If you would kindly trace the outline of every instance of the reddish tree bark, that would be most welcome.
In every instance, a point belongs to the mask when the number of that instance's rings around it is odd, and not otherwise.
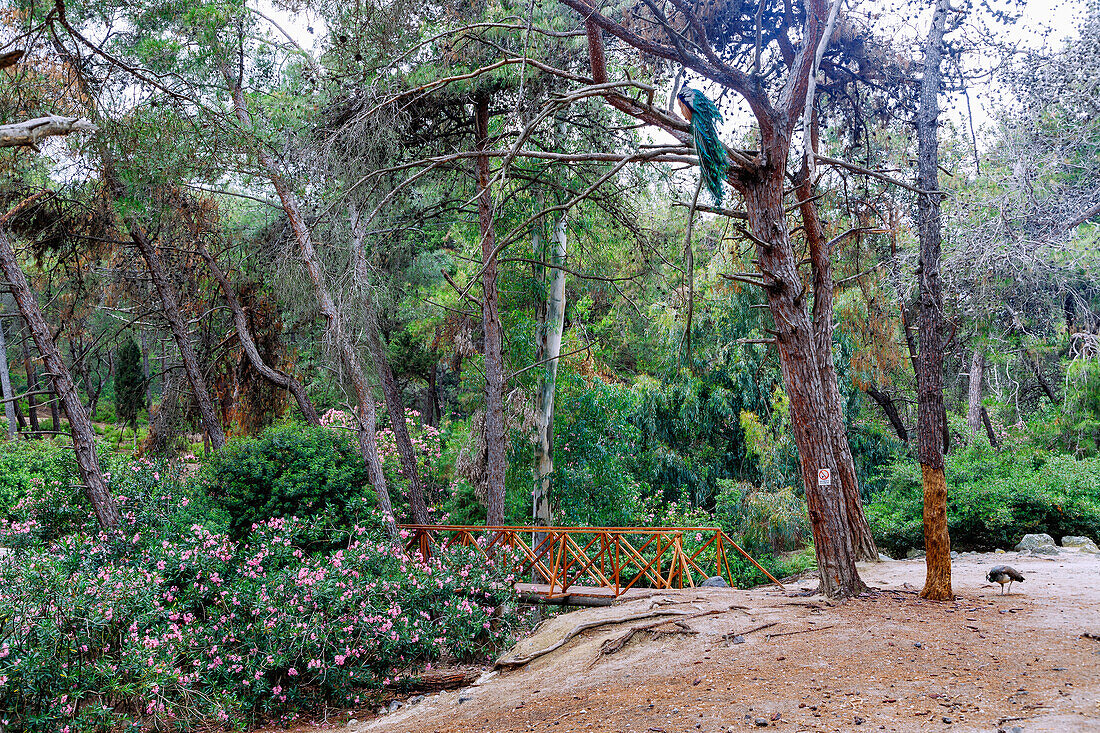
[[[784,197],[784,186],[792,136],[808,97],[808,81],[815,65],[815,52],[826,28],[828,8],[824,0],[810,0],[802,29],[804,46],[785,55],[790,75],[774,104],[749,74],[726,65],[709,47],[704,28],[686,1],[672,0],[688,18],[701,55],[683,46],[660,45],[640,37],[581,0],[560,0],[585,18],[593,80],[598,84],[608,83],[601,28],[641,51],[679,63],[742,95],[754,115],[759,129],[760,151],[750,155],[729,151],[734,164],[728,179],[743,197],[761,279],[774,321],[781,368],[791,407],[791,418],[800,458],[823,592],[831,597],[849,597],[865,590],[855,565],[866,545],[862,540],[863,513],[857,500],[849,503],[840,468],[836,484],[818,486],[818,469],[845,465],[846,439],[839,402],[831,396],[839,393],[830,358],[819,354],[821,340],[832,324],[817,326],[808,311],[810,294],[804,286],[791,240]],[[685,128],[653,108],[608,91],[608,104],[648,123],[656,124],[686,144],[692,144]],[[832,284],[827,268],[819,267],[819,287]],[[854,471],[847,484],[854,488]],[[822,307],[832,296],[822,296]]]

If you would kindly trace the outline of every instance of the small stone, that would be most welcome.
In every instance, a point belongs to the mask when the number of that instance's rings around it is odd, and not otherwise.
[[[914,645],[914,647],[918,649],[923,648],[923,646],[921,642],[915,642]]]
[[[460,695],[458,698],[458,704],[462,704],[471,700],[473,700],[471,696],[464,695]]]
[[[1060,554],[1060,550],[1052,544],[1053,545],[1044,545],[1033,548],[1032,553],[1038,555],[1056,555]]]
[[[757,717],[754,721],[754,725],[758,727],[767,727],[769,724],[769,719],[762,717]]]
[[[392,713],[398,710],[403,707],[403,703],[399,701],[395,700],[390,703],[388,708],[388,712]]]
[[[998,548],[994,550],[995,555],[996,554],[1006,554],[1006,553],[1005,549]]]
[[[945,716],[942,719],[943,723],[948,724],[952,724],[953,720],[949,717]]]
[[[358,720],[353,718],[349,719],[346,726],[350,728],[355,726],[358,725]]]
[[[863,717],[855,716],[854,720],[854,724],[857,725],[861,725],[864,721]]]
[[[956,559],[959,557],[959,553],[956,551],[951,551],[950,556],[952,559]]]
[[[1034,550],[1039,547],[1046,546],[1054,546],[1054,539],[1048,534],[1040,533],[1034,534],[1025,534],[1015,548],[1017,551],[1030,550]]]
[[[913,559],[922,558],[925,556],[925,552],[912,547],[911,549],[907,551],[906,556],[907,559]]]
[[[381,707],[377,710],[377,714],[380,716],[385,715],[387,712],[386,708],[382,707]]]
[[[738,634],[734,636],[730,639],[730,643],[735,644],[742,644],[746,641],[743,635]]]
[[[703,581],[700,585],[700,587],[711,587],[728,588],[729,586],[726,580],[721,576],[712,576]]]
[[[893,558],[885,554],[880,552],[877,559],[881,562],[892,562]]]
[[[426,696],[422,695],[417,695],[410,697],[407,701],[407,705],[414,705],[424,700]]]

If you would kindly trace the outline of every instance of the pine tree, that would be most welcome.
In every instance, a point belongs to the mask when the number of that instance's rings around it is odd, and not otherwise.
[[[138,346],[131,337],[118,350],[116,357],[115,400],[117,417],[122,421],[123,431],[128,424],[134,429],[136,443],[137,420],[141,411],[145,406],[145,382],[142,364],[142,355]]]

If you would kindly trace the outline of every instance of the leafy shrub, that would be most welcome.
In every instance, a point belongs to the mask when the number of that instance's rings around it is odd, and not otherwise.
[[[36,528],[48,532],[61,533],[81,524],[86,516],[84,510],[75,508],[80,492],[73,486],[81,483],[72,452],[48,440],[4,442],[0,446],[0,520],[32,522]]]
[[[321,427],[287,424],[269,428],[257,438],[236,439],[212,457],[202,469],[201,486],[213,502],[228,512],[231,535],[240,537],[254,525],[278,517],[325,515],[339,527],[348,527],[365,518],[365,511],[373,506],[374,498],[365,464],[350,435]]]
[[[1056,538],[1066,535],[1082,535],[1100,539],[1100,458],[1076,459],[1072,456],[1021,452],[995,452],[987,446],[975,445],[951,454],[946,461],[948,488],[948,521],[953,547],[962,550],[987,550],[1013,546],[1027,533],[1045,532]],[[877,542],[889,553],[903,553],[910,548],[923,546],[922,515],[923,499],[919,468],[914,462],[889,466],[887,486],[867,507],[868,518]]]
[[[790,485],[773,490],[759,489],[747,483],[725,480],[719,482],[721,489],[716,503],[715,516],[723,527],[735,537],[741,537],[743,546],[754,551],[780,552],[801,548],[810,536],[809,522],[805,502]]]
[[[245,727],[261,717],[284,715],[326,703],[349,705],[367,703],[374,692],[440,658],[468,658],[509,637],[509,620],[500,609],[512,599],[509,577],[460,549],[426,565],[412,562],[374,530],[353,526],[350,539],[337,549],[311,555],[295,542],[314,520],[275,518],[261,523],[237,542],[224,532],[196,523],[180,531],[191,503],[186,493],[168,497],[151,490],[139,498],[119,497],[126,520],[120,539],[87,533],[67,535],[51,545],[37,543],[0,560],[0,728],[14,732],[115,730],[139,724],[152,730],[206,728],[212,723]],[[132,473],[145,475],[156,470],[142,466]]]

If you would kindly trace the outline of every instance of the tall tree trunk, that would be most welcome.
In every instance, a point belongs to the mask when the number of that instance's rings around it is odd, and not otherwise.
[[[538,325],[536,363],[546,362],[540,370],[537,391],[535,429],[533,511],[532,519],[535,526],[551,526],[553,522],[551,506],[551,476],[553,469],[553,414],[557,371],[564,325],[565,305],[565,273],[563,269],[567,254],[567,218],[563,213],[556,226],[551,240],[550,255],[551,266],[547,279],[547,292],[543,316]],[[539,261],[543,253],[535,251],[535,260]]]
[[[142,254],[162,305],[163,315],[168,321],[199,411],[205,435],[214,449],[219,450],[225,446],[226,438],[214,409],[212,400],[193,345],[187,324],[181,312],[175,287],[166,273],[155,245],[141,225],[130,216],[124,214],[123,219],[127,227],[131,240]],[[115,169],[110,155],[105,150],[102,156],[104,181],[115,202],[125,199],[126,189]]]
[[[2,388],[7,428],[9,439],[13,439],[17,431],[17,425],[14,396],[10,380],[9,365],[3,325],[4,319],[0,319],[0,388]]]
[[[497,283],[498,269],[490,185],[490,165],[488,155],[477,155],[478,209],[482,256],[482,307],[486,406],[484,439],[486,445],[487,525],[501,525],[504,520],[505,477],[506,469],[506,436],[504,422],[504,398],[503,331],[499,313]],[[483,94],[475,100],[476,150],[480,153],[486,150],[488,141],[489,97]]]
[[[297,197],[283,179],[276,161],[260,144],[255,151],[261,166],[275,190],[292,229],[301,256],[317,298],[318,308],[325,320],[328,334],[336,349],[345,372],[353,387],[358,404],[357,414],[359,444],[384,517],[384,525],[392,538],[397,539],[398,531],[386,480],[377,446],[376,429],[377,421],[374,397],[368,385],[359,356],[347,334],[326,281],[319,257],[314,247],[309,229],[301,213]],[[220,69],[232,97],[235,115],[244,130],[251,133],[253,127],[241,87],[223,62]]]
[[[918,156],[918,220],[920,247],[920,259],[918,267],[920,316],[918,366],[918,455],[921,466],[924,497],[923,521],[926,549],[926,582],[920,597],[936,600],[952,600],[950,544],[946,514],[946,485],[944,469],[943,418],[944,412],[942,323],[943,298],[940,274],[941,244],[941,196],[938,191],[938,97],[942,87],[941,64],[949,0],[938,0],[926,46],[920,92],[920,105],[917,118]]]
[[[844,494],[839,480],[829,485],[818,485],[819,469],[826,468],[835,471],[838,460],[833,432],[836,424],[817,358],[814,327],[807,310],[807,295],[789,237],[784,202],[782,169],[778,169],[762,181],[743,187],[749,223],[757,244],[758,268],[764,276],[765,289],[776,328],[776,339],[781,369],[790,403],[791,421],[799,456],[823,593],[830,597],[848,597],[859,594],[866,588],[858,574],[856,563],[859,556]]]
[[[406,423],[404,405],[393,375],[388,353],[381,335],[379,319],[370,289],[371,277],[366,248],[366,239],[356,207],[352,203],[349,207],[349,216],[353,238],[352,257],[364,318],[364,329],[368,348],[384,397],[390,424],[404,475],[409,482],[408,494],[413,522],[417,524],[428,524],[429,520],[423,483],[418,469],[417,458]]]
[[[37,369],[31,358],[27,339],[23,339],[23,361],[27,384],[28,416],[32,434],[40,435],[41,431],[38,414],[37,395],[41,391],[37,375]]]
[[[15,253],[5,232],[0,229],[0,264],[20,311],[43,358],[56,392],[63,400],[69,420],[74,452],[83,481],[86,493],[101,527],[105,530],[116,530],[120,525],[120,515],[116,502],[106,486],[98,461],[93,428],[60,352],[53,340],[51,331],[45,321],[35,296],[18,264]]]
[[[968,378],[969,385],[968,392],[968,423],[972,438],[978,435],[982,429],[981,409],[982,405],[982,386],[985,362],[983,345],[977,344],[973,351]]]
[[[812,269],[814,341],[820,379],[828,404],[831,427],[829,434],[833,442],[835,461],[834,471],[839,482],[852,534],[857,560],[878,561],[878,552],[863,508],[854,461],[848,441],[844,419],[843,400],[839,390],[832,351],[833,315],[833,283],[831,275],[831,254],[818,213],[808,170],[804,169],[801,184],[796,187]]]
[[[1024,347],[1025,355],[1041,388],[1052,404],[1056,406],[1060,404],[1057,394],[1044,375],[1037,355],[1032,349]]]
[[[49,402],[51,414],[52,430],[55,431],[60,431],[60,422],[59,397],[55,389],[50,389]]]
[[[295,398],[306,421],[313,425],[320,425],[320,420],[318,414],[303,386],[293,377],[266,364],[259,352],[249,328],[247,315],[238,298],[234,288],[211,254],[201,238],[195,238],[195,244],[219,286],[233,316],[235,328],[240,342],[249,362],[258,373],[273,384],[290,392]]]

